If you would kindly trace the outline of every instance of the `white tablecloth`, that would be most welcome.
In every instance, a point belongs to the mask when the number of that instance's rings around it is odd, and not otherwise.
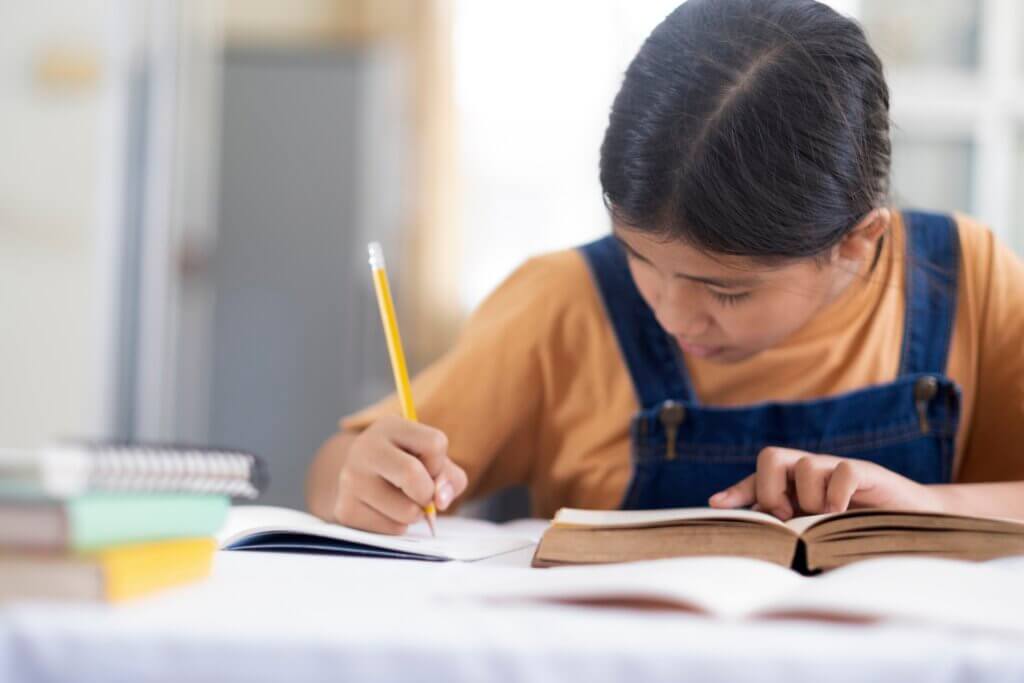
[[[467,602],[440,602],[427,596],[440,584],[459,581],[468,572],[492,571],[489,565],[442,564],[320,556],[220,552],[211,579],[123,605],[12,604],[0,609],[0,681],[340,681],[585,681],[809,681],[1024,681],[1024,638],[893,625],[866,626],[796,621],[726,622],[679,612],[651,612],[535,604],[501,605]],[[521,552],[491,564],[527,564],[530,552]]]

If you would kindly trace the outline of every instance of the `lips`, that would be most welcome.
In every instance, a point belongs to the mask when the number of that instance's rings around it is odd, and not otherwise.
[[[723,351],[724,347],[720,346],[716,346],[697,344],[677,338],[677,342],[684,353],[699,357],[705,358],[717,355]]]

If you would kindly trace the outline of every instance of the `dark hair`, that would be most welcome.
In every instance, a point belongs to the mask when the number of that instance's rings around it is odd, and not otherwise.
[[[651,33],[631,63],[613,105],[600,156],[600,178],[607,205],[616,223],[686,241],[708,252],[771,260],[817,256],[836,243],[868,213],[887,201],[891,153],[888,91],[880,62],[857,23],[812,0],[690,0],[676,9]]]

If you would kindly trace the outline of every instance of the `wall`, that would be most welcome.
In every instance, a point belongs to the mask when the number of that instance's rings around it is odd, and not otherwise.
[[[102,51],[111,3],[98,0],[55,0],[42,3],[25,0],[8,0],[0,6],[0,23],[9,28],[0,44],[0,231],[0,446],[33,445],[57,436],[99,431],[103,413],[98,401],[101,378],[101,307],[96,259],[100,247],[97,200],[101,185],[103,115],[110,96],[103,70]]]

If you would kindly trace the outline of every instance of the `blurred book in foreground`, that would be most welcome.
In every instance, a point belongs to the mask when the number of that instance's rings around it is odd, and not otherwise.
[[[0,450],[0,601],[27,599],[66,599],[119,600],[207,577],[216,547],[214,537],[226,520],[232,497],[255,499],[266,482],[265,468],[259,457],[246,452],[169,446],[82,443],[31,450]]]
[[[23,599],[61,599],[118,601],[143,595],[164,588],[205,578],[209,574],[216,542],[210,538],[193,538],[114,546],[94,551],[67,554],[39,553],[0,554],[0,600]]]

